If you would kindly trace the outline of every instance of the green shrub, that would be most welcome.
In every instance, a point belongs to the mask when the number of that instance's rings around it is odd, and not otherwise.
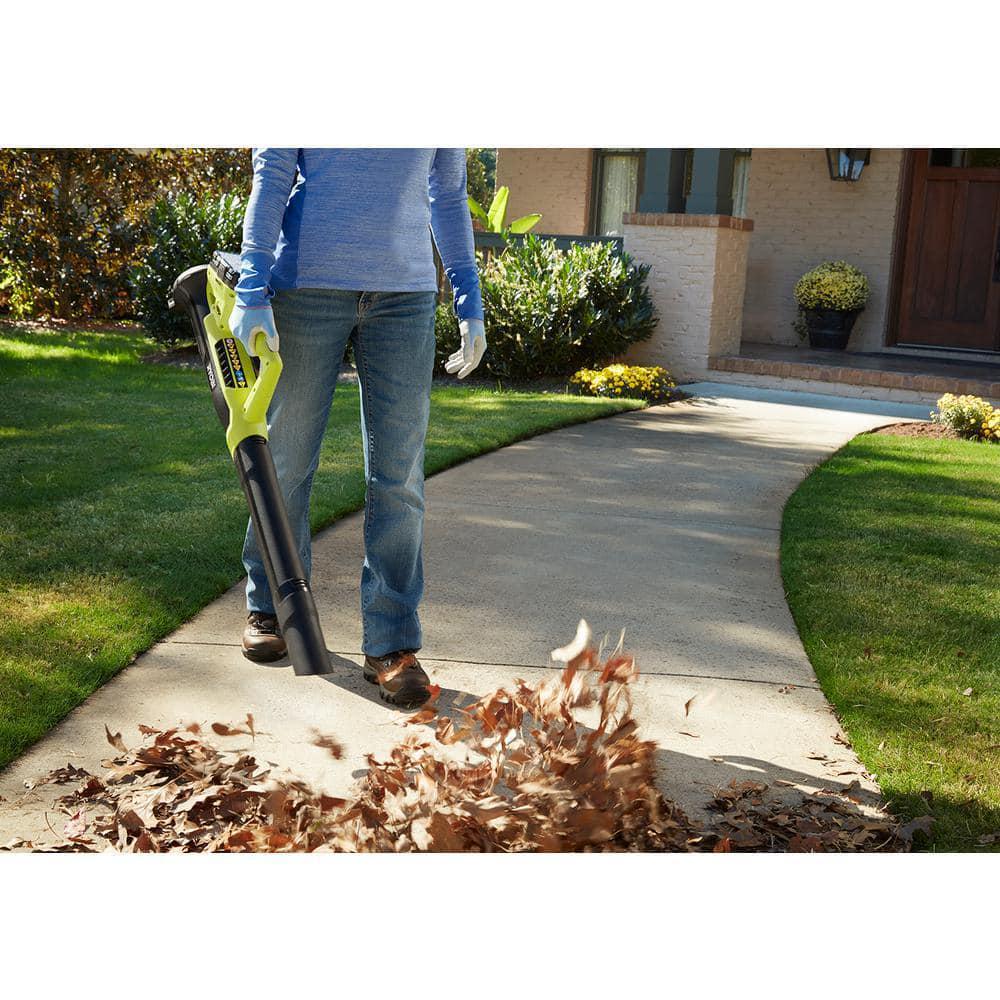
[[[466,148],[467,194],[481,204],[488,202],[493,196],[495,184],[495,172],[496,150],[484,148]]]
[[[599,370],[582,369],[573,374],[569,380],[570,386],[582,394],[618,398],[644,399],[650,402],[661,402],[669,399],[676,384],[667,370],[659,366],[630,366],[616,363]]]
[[[188,319],[170,311],[167,304],[169,291],[175,278],[188,267],[208,262],[214,250],[238,252],[240,248],[242,225],[246,202],[241,195],[204,196],[198,200],[183,192],[174,198],[163,198],[154,205],[149,221],[150,244],[141,263],[132,271],[131,280],[133,295],[139,320],[156,340],[167,345],[190,339],[192,335]]]
[[[439,303],[436,308],[435,317],[435,371],[440,374],[445,374],[444,365],[450,355],[461,346],[458,320],[451,304]]]
[[[846,311],[863,309],[869,297],[869,285],[866,276],[857,268],[842,259],[823,263],[805,273],[796,284],[794,294],[801,309],[841,310]]]
[[[529,234],[523,240],[511,241],[502,253],[490,258],[480,270],[488,346],[484,362],[485,371],[498,378],[535,378],[567,375],[580,368],[601,366],[620,356],[631,344],[649,337],[657,321],[646,285],[649,266],[637,264],[609,243],[575,244],[567,251],[560,251],[552,240],[544,240]]]
[[[938,411],[931,416],[934,422],[949,428],[962,438],[996,441],[1000,438],[1000,410],[995,410],[989,402],[979,397],[968,395],[956,396],[948,392],[938,400]]]
[[[0,263],[0,310],[10,313],[13,317],[18,319],[31,316],[34,311],[34,302],[30,285],[24,278],[20,270],[13,265]]]

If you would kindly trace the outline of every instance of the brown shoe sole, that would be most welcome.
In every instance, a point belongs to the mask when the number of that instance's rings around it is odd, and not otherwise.
[[[242,653],[245,658],[254,662],[274,662],[282,659],[287,656],[287,647],[279,651],[262,649],[249,649],[242,646]]]
[[[366,658],[363,664],[363,677],[367,682],[378,686],[379,696],[383,701],[395,707],[406,708],[416,708],[422,705],[429,699],[430,693],[426,688],[419,692],[405,690],[395,694],[388,693],[379,682],[378,672],[375,668],[370,666]]]

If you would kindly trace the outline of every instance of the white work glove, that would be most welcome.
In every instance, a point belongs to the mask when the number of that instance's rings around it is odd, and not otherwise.
[[[453,353],[445,364],[445,370],[450,374],[457,374],[458,379],[463,379],[468,375],[478,366],[486,351],[486,340],[484,324],[482,320],[476,319],[460,320],[460,328],[462,347]]]
[[[243,307],[237,300],[229,319],[229,328],[233,335],[242,342],[250,356],[258,356],[253,346],[258,332],[264,331],[269,349],[277,353],[279,349],[279,338],[275,325],[271,305]]]

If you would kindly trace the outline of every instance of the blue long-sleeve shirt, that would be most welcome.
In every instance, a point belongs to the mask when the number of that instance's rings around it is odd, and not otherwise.
[[[241,272],[236,294],[244,306],[264,305],[277,289],[320,288],[365,291],[429,291],[437,288],[431,233],[455,294],[455,308],[460,319],[484,318],[467,200],[465,149],[301,149],[257,148],[253,149],[253,185],[244,220]]]

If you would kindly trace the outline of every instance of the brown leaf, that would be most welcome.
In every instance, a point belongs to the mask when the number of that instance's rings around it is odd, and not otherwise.
[[[223,736],[251,735],[249,728],[236,727],[217,722],[211,725],[212,730],[218,735]]]
[[[90,798],[104,791],[105,787],[99,778],[91,776],[75,793],[78,798]]]
[[[934,819],[931,815],[925,815],[916,818],[901,826],[897,832],[897,836],[906,843],[912,842],[916,833],[920,833],[929,837]]]
[[[854,779],[850,784],[841,790],[841,794],[855,802],[859,802],[863,801],[864,795],[859,779]]]
[[[145,827],[141,819],[134,810],[129,809],[117,816],[118,824],[128,832],[134,834],[138,834],[144,831]]]
[[[313,741],[313,745],[328,751],[333,758],[339,760],[343,758],[344,752],[342,745],[336,739],[331,736],[322,734],[314,730],[315,734]]]
[[[421,710],[412,715],[407,719],[405,724],[410,725],[416,725],[429,723],[437,717],[437,710],[432,707],[428,707]]]
[[[63,767],[52,770],[44,779],[36,783],[32,783],[30,787],[34,787],[38,784],[55,784],[60,785],[80,780],[90,776],[86,770],[75,766],[71,763],[68,763]],[[28,786],[28,782],[24,783]]]
[[[147,830],[143,830],[132,847],[135,852],[142,853],[155,852],[157,849],[154,841]]]
[[[109,744],[110,744],[121,753],[128,753],[127,749],[122,740],[121,733],[112,734],[108,727],[105,725],[106,738]]]

